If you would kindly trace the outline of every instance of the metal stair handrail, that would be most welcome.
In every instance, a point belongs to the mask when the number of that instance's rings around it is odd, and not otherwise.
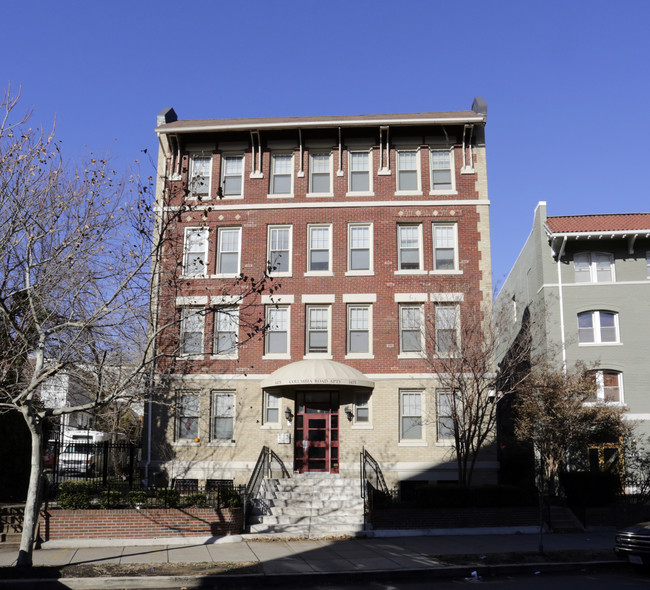
[[[380,465],[363,446],[360,455],[361,492],[361,495],[367,503],[368,497],[368,487],[373,485],[368,478],[370,469],[374,474],[374,479],[376,486],[380,491],[388,496],[389,492]]]
[[[272,466],[274,462],[278,464],[283,478],[290,478],[290,475],[283,462],[277,454],[267,446],[263,446],[246,488],[246,497],[252,499],[256,497],[264,477],[271,477],[273,473]]]

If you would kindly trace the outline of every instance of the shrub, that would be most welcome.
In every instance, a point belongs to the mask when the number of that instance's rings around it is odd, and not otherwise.
[[[167,488],[163,488],[156,491],[156,497],[161,501],[168,507],[173,508],[178,508],[180,501],[180,493],[176,490],[171,489]]]
[[[99,503],[102,508],[106,509],[115,508],[119,506],[123,503],[123,498],[122,493],[116,490],[105,490],[100,493],[99,499]]]
[[[87,509],[91,507],[94,494],[94,484],[83,481],[66,481],[59,484],[58,493],[56,498],[59,505],[65,509]]]
[[[244,504],[241,495],[235,490],[230,488],[226,488],[221,491],[220,496],[220,507],[231,508],[240,507]]]
[[[136,505],[146,505],[148,498],[147,493],[144,491],[138,490],[128,491],[127,497],[127,501],[130,507],[136,507]]]
[[[191,506],[202,507],[207,506],[208,503],[206,494],[197,493],[187,495],[183,498],[183,502],[184,506]]]
[[[453,507],[499,507],[534,506],[537,502],[537,496],[534,488],[526,488],[503,486],[483,486],[469,487],[457,485],[425,485],[415,488],[415,505],[424,508]]]

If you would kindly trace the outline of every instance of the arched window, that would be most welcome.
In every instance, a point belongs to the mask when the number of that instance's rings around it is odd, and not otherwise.
[[[606,344],[619,342],[618,313],[607,311],[586,311],[578,314],[578,338],[580,344]]]

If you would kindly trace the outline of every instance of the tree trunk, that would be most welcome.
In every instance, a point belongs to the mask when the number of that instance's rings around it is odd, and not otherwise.
[[[42,428],[39,420],[31,407],[25,405],[21,411],[31,434],[31,463],[30,476],[24,515],[23,528],[20,547],[16,567],[33,567],[33,550],[39,518],[43,468],[42,461]]]

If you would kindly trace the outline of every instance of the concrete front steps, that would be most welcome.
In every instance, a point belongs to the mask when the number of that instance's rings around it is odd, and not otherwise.
[[[282,479],[264,479],[253,514],[249,532],[253,534],[280,534],[306,538],[329,535],[340,536],[354,534],[364,530],[364,504],[360,494],[359,478],[345,478],[337,474],[306,473],[308,474],[294,474],[292,478]]]

